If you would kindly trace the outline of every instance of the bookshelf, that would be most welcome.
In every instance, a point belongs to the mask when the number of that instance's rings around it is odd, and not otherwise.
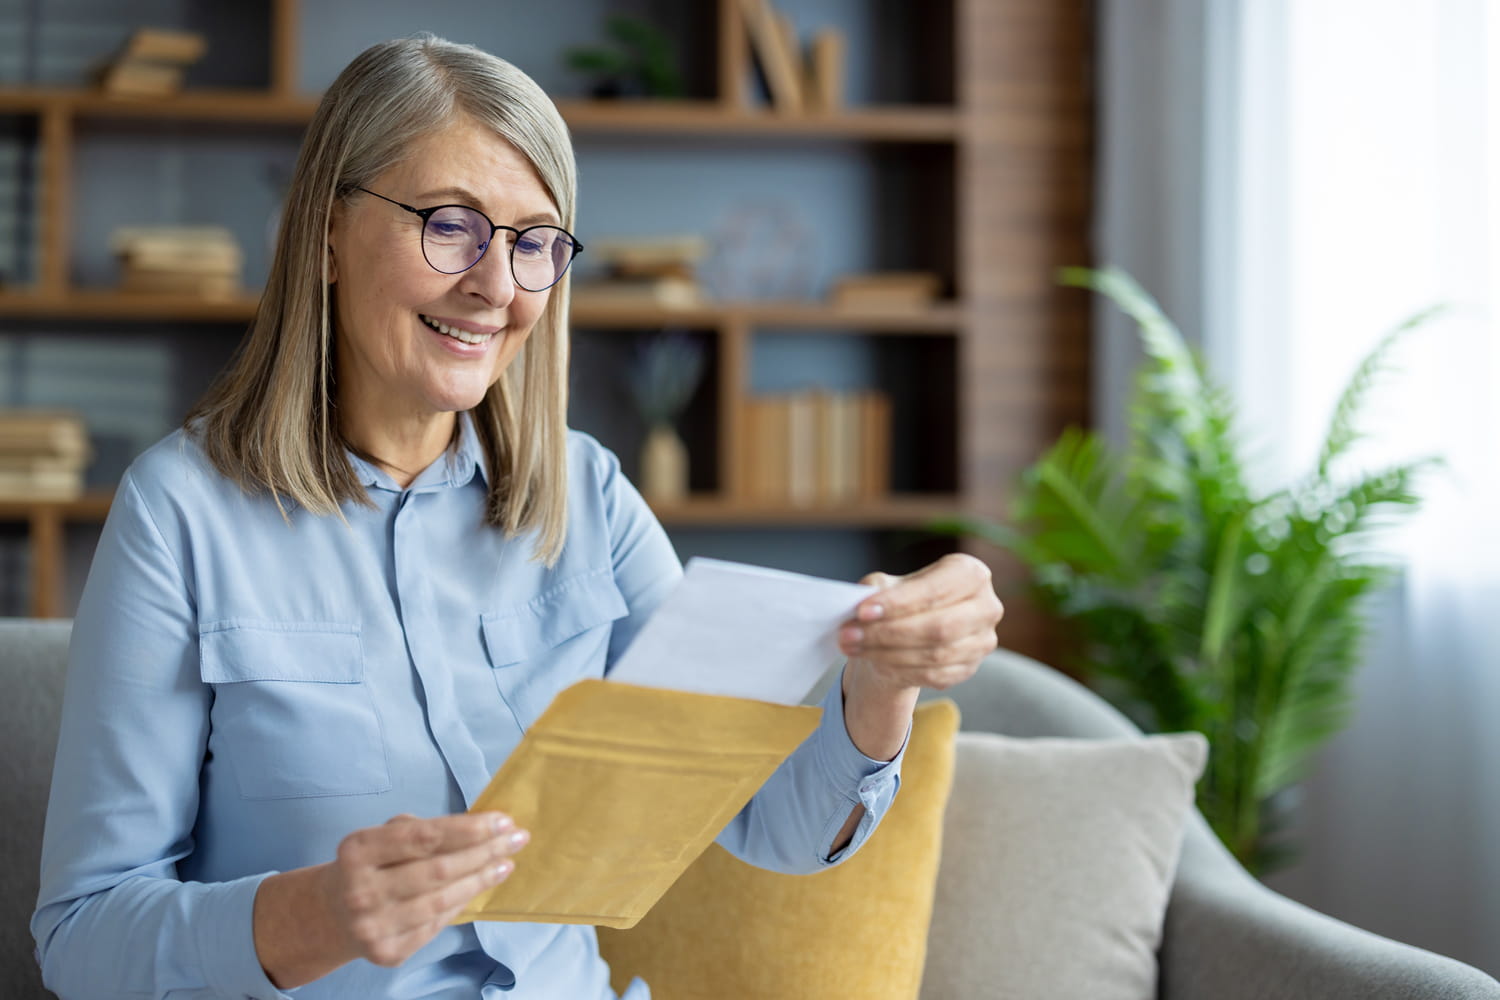
[[[1090,5],[1082,0],[948,0],[923,7],[923,30],[908,33],[905,77],[923,81],[913,99],[791,114],[772,109],[754,92],[751,55],[738,0],[717,0],[701,43],[713,51],[711,93],[682,100],[559,100],[581,152],[592,142],[687,146],[732,158],[738,150],[817,149],[892,166],[893,184],[915,185],[937,206],[941,239],[914,263],[942,275],[947,295],[933,306],[904,311],[836,309],[819,301],[714,302],[690,309],[595,307],[580,298],[571,316],[580,351],[599,338],[632,338],[671,326],[706,340],[712,358],[697,411],[707,429],[688,444],[703,475],[687,499],[656,511],[667,526],[904,531],[958,510],[999,516],[1012,478],[1066,425],[1087,419],[1088,305],[1085,295],[1057,290],[1051,278],[1056,266],[1087,262],[1091,178]],[[37,156],[35,280],[0,290],[0,324],[23,320],[91,324],[157,321],[238,327],[254,315],[254,294],[219,300],[123,293],[75,279],[72,215],[79,132],[102,122],[117,130],[177,123],[204,124],[221,135],[241,128],[283,136],[290,145],[311,116],[317,99],[298,91],[298,0],[269,0],[265,84],[253,88],[188,90],[170,97],[120,99],[77,88],[0,86],[0,116],[31,123]],[[900,348],[896,358],[937,358],[937,364],[897,365],[897,419],[908,424],[905,448],[924,452],[899,492],[828,508],[752,501],[740,467],[748,442],[743,403],[752,393],[752,357],[767,336],[841,338]],[[0,502],[0,520],[30,525],[33,614],[64,614],[62,527],[103,521],[109,495],[103,491],[69,505]],[[1020,570],[996,551],[971,547],[996,569],[997,586],[1009,604],[1007,645],[1040,655],[1047,651],[1047,625],[1017,601]],[[945,437],[935,450],[923,442]]]

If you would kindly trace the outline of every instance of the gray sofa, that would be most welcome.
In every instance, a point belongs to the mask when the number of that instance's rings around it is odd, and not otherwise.
[[[1160,996],[1166,1000],[1500,1000],[1500,982],[1466,965],[1369,934],[1313,912],[1264,888],[1233,861],[1195,811],[1191,817],[1168,910],[1160,962]],[[66,622],[0,620],[0,674],[7,691],[0,713],[0,816],[0,846],[8,863],[0,868],[0,962],[7,973],[0,981],[0,998],[46,998],[35,967],[28,924],[36,893],[37,865],[53,754],[69,629]],[[1016,655],[999,651],[990,657],[974,680],[950,692],[963,713],[963,728],[1030,737],[1108,738],[1138,734],[1130,723],[1091,693],[1054,671]]]

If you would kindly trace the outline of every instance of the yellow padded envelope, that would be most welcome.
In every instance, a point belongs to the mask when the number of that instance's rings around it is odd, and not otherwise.
[[[624,929],[635,925],[783,762],[817,727],[822,709],[642,687],[588,678],[560,692],[469,810],[500,810],[532,834],[530,843],[516,858],[516,869],[505,882],[475,898],[455,921],[490,920],[590,924]]]

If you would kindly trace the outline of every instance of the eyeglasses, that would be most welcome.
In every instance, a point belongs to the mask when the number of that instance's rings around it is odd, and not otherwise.
[[[421,242],[424,258],[433,269],[441,273],[456,274],[472,268],[483,258],[497,231],[503,230],[516,235],[510,250],[510,262],[513,278],[520,288],[533,292],[545,291],[562,278],[575,256],[583,250],[583,245],[563,228],[547,225],[532,226],[525,229],[497,225],[477,209],[461,205],[446,205],[418,209],[356,185],[355,189],[379,198],[421,218],[423,222]]]

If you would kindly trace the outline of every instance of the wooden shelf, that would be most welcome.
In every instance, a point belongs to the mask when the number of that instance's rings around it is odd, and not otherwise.
[[[38,515],[54,515],[70,522],[85,523],[100,523],[105,519],[113,498],[113,491],[92,491],[72,500],[34,500],[18,498],[0,498],[0,521],[21,521],[30,519]]]
[[[751,327],[798,327],[824,329],[830,332],[952,335],[966,322],[962,304],[948,302],[918,311],[859,311],[835,308],[818,302],[709,304],[689,309],[642,306],[591,305],[580,298],[572,307],[573,326],[600,329],[646,329],[675,326],[716,329],[731,325]],[[0,317],[119,319],[155,319],[218,322],[249,321],[254,315],[259,296],[253,292],[225,299],[124,292],[108,289],[71,289],[65,292],[0,291]]]
[[[769,526],[831,526],[861,528],[920,528],[932,519],[953,514],[963,506],[957,494],[898,494],[875,500],[866,500],[834,506],[771,505],[722,498],[713,494],[695,495],[681,504],[653,504],[653,511],[664,524],[682,526],[741,526],[749,528]]]
[[[21,291],[0,291],[0,316],[11,317],[120,320],[147,319],[220,322],[247,321],[253,317],[259,297],[255,292],[223,300],[186,296],[123,292],[107,289],[71,289],[60,293]]]
[[[930,143],[954,142],[962,131],[962,119],[957,109],[939,106],[871,106],[830,113],[787,115],[767,109],[739,109],[717,101],[659,100],[561,101],[556,104],[571,128],[581,134],[676,135],[684,137],[777,138]],[[302,126],[310,121],[319,100],[314,96],[285,96],[264,91],[189,89],[168,97],[121,97],[85,89],[0,87],[0,114],[36,114],[59,113],[81,118],[121,118],[248,123]]]
[[[849,140],[884,142],[953,142],[960,135],[962,119],[955,108],[935,106],[876,106],[850,109],[833,113],[785,114],[766,109],[740,109],[716,101],[673,101],[623,100],[619,101],[558,101],[558,107],[571,127],[580,132],[666,135]]]
[[[637,329],[668,326],[714,328],[730,325],[742,327],[805,327],[859,333],[953,334],[963,325],[965,314],[960,304],[948,303],[917,311],[889,311],[877,312],[837,309],[819,302],[783,302],[707,304],[692,308],[591,304],[581,296],[572,305],[571,320],[573,327]]]
[[[919,527],[933,518],[950,515],[961,508],[961,498],[951,494],[896,494],[879,500],[865,500],[834,506],[767,505],[723,498],[716,494],[697,494],[680,504],[653,504],[653,509],[665,523],[752,526],[770,523],[782,525],[847,525],[861,527]],[[74,500],[0,499],[0,521],[27,521],[39,516],[55,517],[70,523],[103,523],[113,499],[113,491],[92,491]]]
[[[317,104],[316,97],[288,97],[257,90],[187,90],[169,97],[120,97],[85,89],[13,88],[0,88],[0,113],[62,113],[84,118],[149,118],[165,120],[230,121],[238,123],[305,125],[311,118]]]

